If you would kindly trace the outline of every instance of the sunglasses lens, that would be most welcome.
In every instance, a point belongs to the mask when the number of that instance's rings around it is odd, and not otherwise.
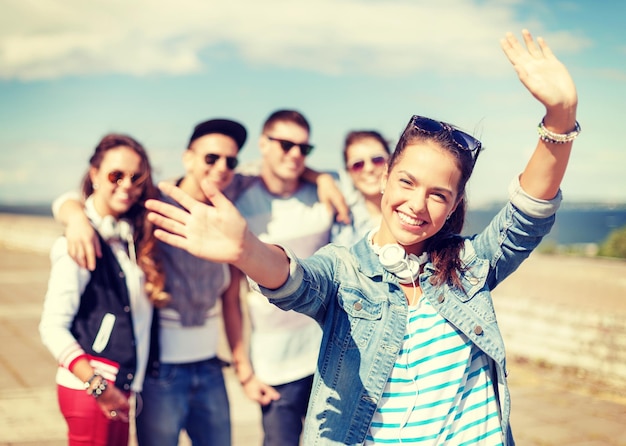
[[[228,169],[233,170],[237,167],[238,163],[238,159],[234,157],[226,157],[226,164],[228,168]]]
[[[131,183],[136,186],[142,185],[147,179],[148,178],[148,174],[140,174],[139,173],[131,175],[130,180],[131,178]]]
[[[205,161],[207,165],[213,165],[221,158],[223,158],[219,155],[215,154],[208,154],[206,155],[205,156]],[[226,164],[227,168],[231,170],[235,169],[238,164],[238,159],[235,157],[225,157],[226,161]]]
[[[473,152],[479,148],[481,144],[478,140],[463,132],[456,130],[452,131],[452,136],[455,142],[464,149]]]
[[[313,145],[307,144],[300,144],[300,149],[303,156],[308,156],[306,155],[310,154],[314,147]]]
[[[124,173],[120,171],[113,171],[108,174],[108,180],[113,184],[118,184],[122,181],[124,177]]]
[[[291,149],[295,144],[289,141],[283,140],[277,140],[279,143],[282,149],[285,153],[290,151]]]
[[[313,150],[314,146],[309,144],[298,144],[291,141],[285,140],[280,139],[269,136],[266,137],[271,141],[274,141],[280,144],[282,150],[287,154],[294,146],[298,146],[302,155],[306,156]]]
[[[470,135],[447,124],[427,118],[415,115],[412,119],[412,122],[415,128],[426,133],[437,133],[441,131],[446,130],[460,149],[471,151],[475,160],[478,152],[482,145],[480,141]]]
[[[211,165],[215,164],[220,157],[219,155],[213,154],[208,154],[206,155],[205,156],[205,162],[207,165]]]
[[[353,172],[357,172],[361,171],[364,167],[365,165],[365,161],[361,160],[360,160],[353,163],[349,166],[349,170]]]
[[[413,116],[413,122],[414,126],[420,130],[429,133],[435,133],[440,131],[444,129],[443,125],[439,122],[431,119],[419,116]]]
[[[377,167],[383,166],[386,162],[386,157],[382,156],[378,156],[371,158],[372,163]]]
[[[125,177],[128,176],[132,185],[140,185],[147,179],[148,175],[142,175],[137,173],[135,174],[125,173],[121,171],[113,171],[109,173],[107,177],[111,184],[121,185]]]

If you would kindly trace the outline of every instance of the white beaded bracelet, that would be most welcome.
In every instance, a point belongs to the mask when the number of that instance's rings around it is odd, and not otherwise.
[[[538,126],[538,132],[541,140],[547,143],[564,144],[572,141],[581,133],[581,128],[577,120],[575,123],[575,126],[573,130],[567,133],[563,134],[556,133],[551,131],[546,128],[544,124],[544,120],[542,119]]]

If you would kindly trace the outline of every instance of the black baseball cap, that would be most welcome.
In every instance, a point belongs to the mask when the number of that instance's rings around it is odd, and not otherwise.
[[[200,123],[196,125],[189,141],[188,147],[190,147],[193,141],[205,135],[214,133],[226,135],[234,139],[239,149],[244,145],[247,137],[247,131],[243,125],[235,121],[227,119],[212,119]]]

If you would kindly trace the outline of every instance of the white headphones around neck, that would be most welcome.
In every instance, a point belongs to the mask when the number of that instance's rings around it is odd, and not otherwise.
[[[396,276],[401,284],[415,284],[420,272],[420,266],[428,261],[428,255],[426,252],[420,255],[419,257],[413,254],[407,254],[405,250],[398,244],[393,243],[384,245],[380,247],[373,242],[373,233],[376,231],[372,231],[368,237],[375,253],[378,254],[381,265],[388,271]]]
[[[380,248],[378,253],[380,262],[385,269],[396,276],[401,284],[414,284],[419,275],[421,262],[419,258],[413,254],[407,255],[404,249],[399,244],[386,244]]]
[[[128,220],[124,219],[116,220],[112,215],[107,215],[102,218],[98,230],[102,237],[106,240],[113,238],[118,238],[123,241],[128,243],[133,238],[133,230]]]
[[[129,257],[135,264],[137,263],[134,240],[134,233],[132,225],[128,220],[124,219],[117,220],[110,215],[108,215],[103,217],[99,226],[98,231],[103,238],[107,242],[112,239],[118,239],[126,243],[127,243]]]

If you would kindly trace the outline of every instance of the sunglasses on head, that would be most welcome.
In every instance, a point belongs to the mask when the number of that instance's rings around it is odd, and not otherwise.
[[[464,132],[455,128],[451,125],[444,122],[438,121],[428,118],[422,116],[414,115],[411,119],[410,123],[419,131],[428,134],[438,133],[443,131],[447,132],[457,146],[462,150],[470,151],[475,161],[481,149],[482,144],[479,140]]]
[[[229,170],[233,170],[237,167],[238,163],[237,157],[227,156],[223,156],[215,154],[205,154],[205,163],[208,165],[213,165],[221,158],[225,158],[226,162],[226,165]]]
[[[347,169],[352,172],[359,172],[363,170],[365,166],[366,162],[365,160],[358,160],[348,164]],[[370,162],[376,167],[381,167],[385,165],[387,161],[387,156],[378,155],[369,158]]]
[[[121,185],[123,181],[127,176],[129,178],[132,185],[137,186],[141,185],[147,178],[146,174],[133,173],[127,172],[126,173],[118,170],[115,170],[108,173],[107,177],[111,184]]]
[[[305,143],[300,143],[300,144],[287,140],[276,138],[266,135],[269,140],[272,141],[278,142],[285,153],[289,152],[294,146],[298,146],[302,155],[306,156],[311,153],[314,147],[313,145]]]

